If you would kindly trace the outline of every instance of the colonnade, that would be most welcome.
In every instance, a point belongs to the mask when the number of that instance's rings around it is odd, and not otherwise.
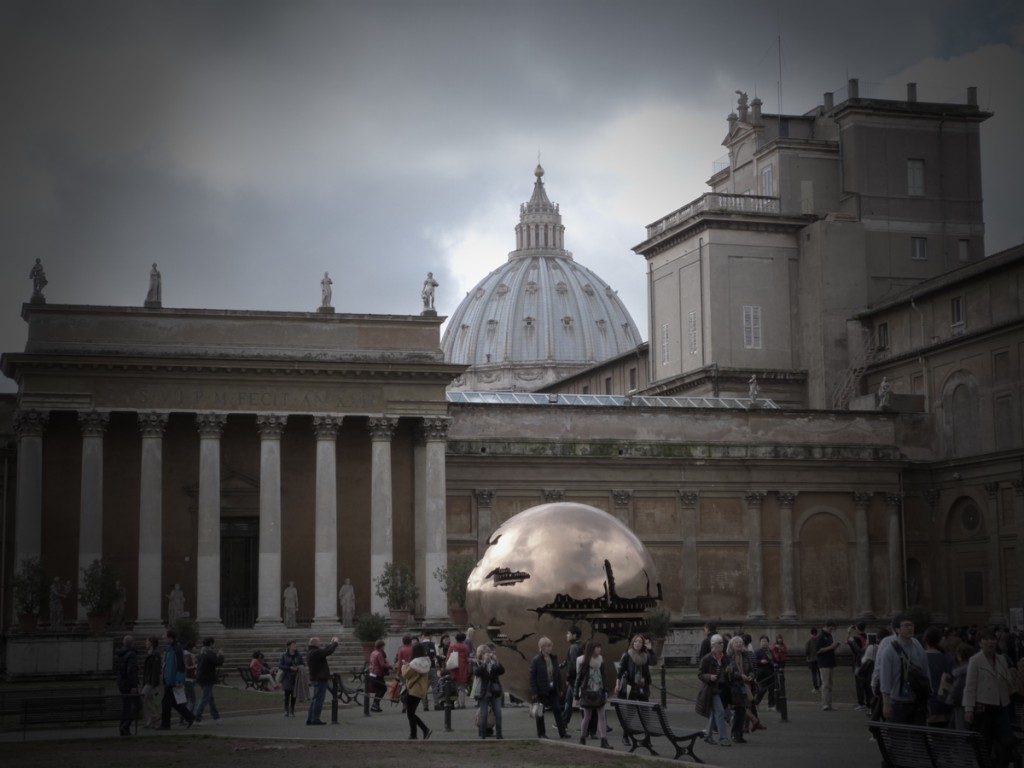
[[[423,578],[447,563],[445,448],[450,420],[446,417],[422,417],[415,447],[417,568],[424,591],[425,617],[442,618],[447,612],[446,596],[435,578]],[[161,411],[136,412],[141,439],[136,627],[162,627],[163,437],[169,414]],[[222,629],[220,599],[221,437],[228,413],[199,411],[195,416],[199,442],[197,543],[196,547],[196,618],[205,632]],[[256,629],[282,627],[281,531],[281,439],[289,414],[262,413],[255,415],[260,444],[258,581]],[[314,568],[314,628],[336,629],[338,581],[336,441],[344,416],[311,413],[316,441]],[[43,441],[49,413],[41,410],[21,410],[15,413],[14,424],[18,442],[18,466],[15,522],[16,562],[41,555],[43,476]],[[83,439],[78,562],[82,568],[102,556],[103,506],[103,444],[110,411],[79,412]],[[393,557],[393,531],[391,443],[400,419],[383,415],[369,417],[369,437],[372,443],[370,536],[371,584]],[[370,611],[385,612],[383,600],[373,594]]]

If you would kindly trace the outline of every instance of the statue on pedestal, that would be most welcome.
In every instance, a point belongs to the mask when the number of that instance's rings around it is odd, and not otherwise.
[[[150,307],[158,307],[162,306],[162,278],[156,263],[153,263],[150,275],[150,280],[149,287],[145,301],[145,306]]]
[[[432,272],[428,272],[426,279],[424,281],[421,295],[423,302],[423,306],[424,310],[434,310],[434,298],[435,288],[440,285],[433,277]]]
[[[760,387],[755,375],[752,375],[748,383],[749,386],[748,393],[751,405],[755,403],[759,396],[760,392]]]
[[[184,617],[185,609],[185,597],[179,583],[175,583],[173,588],[170,593],[166,596],[168,600],[168,625],[172,627],[180,619]]]
[[[354,588],[351,584],[350,579],[346,578],[342,586],[339,591],[338,598],[341,609],[343,627],[352,627],[355,608],[355,597]]]
[[[115,593],[112,608],[111,622],[114,627],[124,626],[125,612],[127,604],[127,593],[126,589],[120,580],[116,580],[114,585]]]
[[[878,403],[878,407],[883,410],[891,407],[892,387],[885,376],[884,376],[877,392]]]
[[[49,608],[50,624],[50,628],[57,631],[62,630],[64,626],[64,608],[63,601],[70,592],[70,582],[66,582],[62,584],[59,577],[54,577],[50,589]]]
[[[43,299],[43,289],[48,283],[40,258],[36,258],[34,266],[31,269],[29,276],[33,283],[33,299]]]
[[[283,592],[284,618],[285,627],[292,628],[297,625],[297,614],[299,603],[298,592],[293,581],[289,581],[287,586]]]
[[[321,286],[322,298],[321,307],[330,307],[332,298],[332,286],[333,282],[329,275],[329,273],[325,271],[323,279],[321,281]]]

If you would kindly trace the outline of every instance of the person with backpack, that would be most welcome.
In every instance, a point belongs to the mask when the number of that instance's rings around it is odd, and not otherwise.
[[[893,621],[893,626],[898,630],[893,640],[884,648],[879,649],[877,663],[879,670],[879,688],[883,701],[883,716],[887,722],[911,725],[925,725],[928,699],[931,693],[928,671],[928,660],[924,649],[914,636],[914,623],[907,614],[899,614]]]

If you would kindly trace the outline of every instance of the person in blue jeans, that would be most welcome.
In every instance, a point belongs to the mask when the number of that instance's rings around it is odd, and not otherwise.
[[[205,639],[197,659],[196,683],[200,688],[201,693],[200,700],[194,714],[196,724],[201,723],[203,712],[208,708],[214,722],[220,718],[214,698],[214,687],[217,681],[217,668],[223,664],[224,659],[222,653],[214,649],[214,640],[211,636]]]
[[[310,681],[314,688],[306,723],[308,725],[326,725],[320,718],[330,675],[327,657],[333,654],[338,644],[338,637],[334,636],[327,646],[321,647],[319,637],[312,637],[309,642],[309,649],[307,655],[307,664]]]
[[[717,729],[720,746],[732,746],[726,715],[726,708],[723,698],[729,690],[729,684],[726,680],[725,669],[727,662],[724,652],[724,641],[721,635],[715,633],[710,640],[711,651],[700,660],[698,678],[713,688],[712,709],[704,741],[710,744],[714,743],[713,731]]]

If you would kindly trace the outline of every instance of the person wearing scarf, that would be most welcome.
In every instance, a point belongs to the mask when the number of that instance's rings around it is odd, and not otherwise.
[[[630,700],[649,701],[652,680],[650,667],[656,660],[650,640],[637,633],[632,639],[629,647],[622,657],[619,664],[619,696]]]
[[[608,730],[605,704],[606,700],[605,671],[601,650],[601,645],[593,640],[586,642],[584,653],[577,659],[577,683],[583,716],[581,731],[580,744],[585,745],[590,722],[596,712],[601,749],[613,749],[607,739]],[[586,706],[582,700],[582,693],[588,690],[601,692],[600,706]]]

